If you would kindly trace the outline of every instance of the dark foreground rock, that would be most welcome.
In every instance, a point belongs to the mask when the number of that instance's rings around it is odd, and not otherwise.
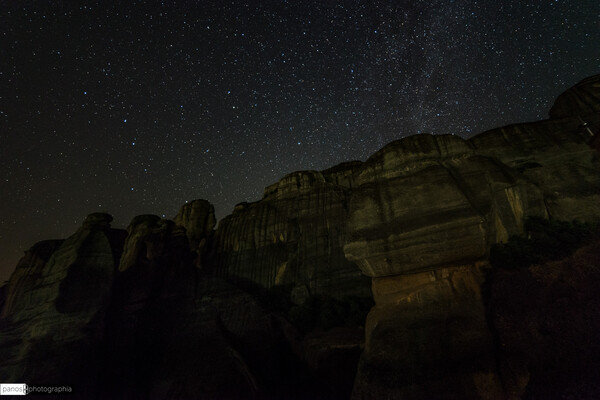
[[[545,263],[516,270],[496,269],[490,279],[489,311],[492,327],[497,339],[497,350],[500,374],[506,387],[507,398],[548,399],[569,399],[600,398],[600,344],[597,339],[600,334],[600,293],[597,289],[600,282],[600,240],[596,239],[564,260]]]
[[[106,214],[91,214],[84,222],[82,226],[74,235],[63,241],[48,241],[39,243],[32,248],[21,261],[17,270],[11,278],[6,303],[2,312],[0,343],[0,351],[3,355],[0,361],[0,382],[58,383],[78,382],[82,396],[93,395],[99,391],[99,382],[97,378],[101,372],[102,354],[98,345],[103,340],[107,312],[111,299],[112,284],[126,232],[109,228],[112,217]]]
[[[198,262],[204,256],[199,243],[209,235],[214,223],[209,213],[195,212],[204,202],[194,202],[186,218],[176,218],[183,225],[151,215],[135,216],[126,231],[109,228],[112,217],[106,214],[91,214],[74,235],[63,241],[44,241],[33,246],[21,261],[8,286],[3,288],[0,345],[0,378],[2,382],[52,383],[72,385],[75,398],[121,399],[138,398],[157,398],[264,399],[344,398],[349,395],[364,337],[363,330],[354,328],[353,335],[329,333],[304,345],[302,334],[284,318],[263,305],[258,297],[220,278],[209,276]],[[332,380],[321,378],[322,371],[330,372]]]

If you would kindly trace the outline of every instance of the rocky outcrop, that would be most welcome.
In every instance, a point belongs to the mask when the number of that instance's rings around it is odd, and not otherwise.
[[[32,291],[37,280],[42,275],[42,270],[55,250],[65,241],[63,240],[48,240],[37,243],[28,250],[19,262],[12,275],[9,284],[5,286],[6,290],[4,304],[1,310],[0,318],[3,318],[16,312],[24,307],[26,299],[28,293]]]
[[[357,264],[365,274],[373,278],[372,287],[376,303],[366,321],[366,348],[360,364],[353,397],[357,399],[396,398],[432,398],[448,392],[452,398],[501,398],[505,389],[495,362],[495,348],[486,317],[481,288],[486,276],[489,249],[494,243],[505,242],[510,236],[523,233],[524,219],[533,216],[558,219],[589,221],[600,218],[600,164],[597,153],[588,145],[589,135],[576,117],[514,125],[483,133],[466,141],[454,136],[419,135],[393,142],[368,159],[355,173],[354,186],[349,205],[348,227],[344,249],[346,256]],[[591,91],[595,93],[597,77],[583,82],[573,90],[579,98]],[[576,107],[586,113],[586,119],[597,125],[600,112],[589,114],[596,106],[585,107],[579,101]],[[569,103],[570,94],[556,104]]]
[[[553,218],[563,220],[578,219],[584,221],[592,219],[600,213],[600,178],[598,174],[598,153],[588,145],[590,140],[589,134],[581,128],[581,122],[576,118],[554,121],[552,120],[519,125],[513,125],[483,133],[469,140],[480,154],[495,158],[537,186],[542,193],[548,215]],[[595,115],[589,115],[587,120],[594,121],[594,126],[600,126],[600,112]]]
[[[107,328],[102,343],[107,350],[103,364],[111,367],[105,369],[101,380],[109,383],[103,387],[103,397],[125,398],[139,392],[146,395],[150,393],[150,383],[161,356],[175,313],[180,311],[193,298],[195,285],[194,269],[191,265],[191,254],[184,228],[176,226],[173,222],[154,215],[142,215],[134,218],[129,225],[112,291],[112,299],[106,321]]]
[[[214,240],[214,266],[218,275],[224,277],[250,280],[266,287],[293,283],[298,289],[314,295],[324,293],[338,297],[350,295],[369,295],[369,284],[355,264],[347,260],[343,251],[348,213],[348,204],[353,184],[353,171],[362,163],[353,161],[322,172],[305,171],[289,174],[277,183],[267,187],[262,200],[254,203],[243,203],[236,206],[232,214],[220,221]]]
[[[106,214],[91,214],[74,235],[63,241],[46,241],[34,245],[22,260],[3,296],[3,308],[0,323],[0,378],[3,382],[60,383],[72,385],[75,398],[228,398],[286,398],[290,392],[305,398],[316,398],[324,388],[303,360],[303,352],[300,335],[287,321],[265,309],[254,296],[220,279],[209,276],[194,263],[197,250],[194,231],[209,234],[212,228],[210,218],[195,218],[193,211],[181,220],[188,228],[150,214],[135,217],[125,231],[110,229],[112,217]]]
[[[538,188],[515,171],[492,159],[478,155],[468,143],[455,136],[418,135],[392,143],[370,158],[358,174],[357,182],[360,186],[355,189],[350,204],[347,243],[344,248],[347,257],[358,263],[364,273],[372,277],[411,273],[448,265],[457,265],[484,257],[487,244],[520,232],[523,216],[546,214],[543,198]]]

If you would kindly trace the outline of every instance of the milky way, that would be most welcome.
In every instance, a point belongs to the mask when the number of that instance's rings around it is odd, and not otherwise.
[[[0,195],[0,282],[6,279],[23,251],[39,239],[67,237],[89,212],[106,211],[116,217],[113,226],[126,226],[134,215],[148,213],[173,217],[184,201],[203,197],[214,203],[219,218],[229,214],[237,202],[259,200],[265,186],[294,170],[327,168],[345,160],[364,159],[390,141],[416,133],[454,134],[466,138],[482,131],[511,123],[543,119],[557,95],[583,78],[600,72],[600,4],[597,0],[549,1],[331,1],[161,2],[115,5],[110,2],[3,1],[0,11],[0,90],[1,168]]]

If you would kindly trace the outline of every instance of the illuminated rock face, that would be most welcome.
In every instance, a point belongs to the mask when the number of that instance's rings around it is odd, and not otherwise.
[[[472,264],[438,269],[428,272],[373,279],[373,289],[376,305],[369,314],[366,324],[366,345],[355,382],[353,398],[363,399],[398,398],[418,399],[425,398],[438,398],[444,394],[452,398],[481,399],[502,398],[502,385],[496,370],[494,341],[487,323],[481,287],[484,278],[477,265]]]
[[[488,323],[482,289],[487,273],[487,257],[492,244],[506,241],[510,236],[523,233],[524,219],[533,216],[569,220],[591,221],[600,217],[600,165],[597,152],[589,146],[590,138],[577,116],[581,115],[592,126],[600,127],[600,114],[595,105],[585,106],[585,99],[598,99],[598,76],[585,81],[559,98],[552,112],[563,119],[508,126],[486,132],[466,141],[457,137],[422,135],[405,138],[387,145],[363,164],[355,173],[354,186],[349,206],[345,253],[367,275],[373,278],[372,287],[376,303],[366,321],[366,347],[360,363],[353,396],[357,399],[400,398],[435,398],[446,392],[457,398],[504,398],[504,392],[496,362],[498,355]]]

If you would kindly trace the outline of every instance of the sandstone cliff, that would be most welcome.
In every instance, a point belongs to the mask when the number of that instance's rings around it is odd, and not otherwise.
[[[559,219],[588,221],[600,218],[600,165],[597,152],[589,146],[590,136],[581,125],[582,119],[596,127],[600,126],[597,103],[586,105],[587,100],[597,101],[600,88],[598,76],[586,80],[560,97],[551,113],[565,118],[525,124],[512,125],[483,133],[467,141],[451,136],[414,136],[389,144],[369,159],[357,172],[356,183],[350,203],[347,241],[344,248],[346,256],[357,263],[365,274],[373,278],[372,287],[376,305],[369,314],[366,325],[366,346],[355,383],[354,399],[398,398],[432,398],[448,392],[454,398],[502,398],[506,396],[502,372],[498,371],[496,350],[486,314],[482,290],[488,268],[486,260],[491,246],[523,231],[524,220],[531,216]],[[516,397],[524,395],[525,385]],[[573,105],[569,99],[577,99]]]
[[[350,295],[369,295],[369,283],[357,267],[344,256],[343,247],[346,235],[346,221],[348,217],[348,204],[352,191],[354,170],[362,163],[356,162],[344,164],[322,172],[314,171],[303,171],[290,174],[278,182],[266,188],[263,199],[252,204],[244,203],[237,205],[232,214],[221,221],[215,234],[214,249],[214,268],[219,276],[247,279],[267,287],[284,284],[294,284],[296,292],[316,294],[325,293],[340,297]]]
[[[587,306],[600,303],[593,289],[597,282],[598,256],[592,245],[569,261],[512,272],[493,270],[488,262],[492,246],[524,232],[526,218],[592,221],[600,219],[600,163],[594,134],[600,126],[600,75],[585,80],[558,98],[548,120],[497,128],[466,140],[450,135],[416,135],[392,142],[366,160],[345,163],[326,170],[295,172],[266,188],[261,201],[240,204],[216,227],[213,205],[202,199],[185,204],[172,221],[148,214],[133,218],[126,231],[111,228],[109,214],[92,214],[70,238],[34,244],[19,263],[8,285],[0,290],[0,382],[74,383],[77,398],[193,398],[349,398],[440,398],[481,399],[595,396],[600,356],[598,314]],[[348,296],[371,297],[376,302],[365,321],[345,325],[334,322],[340,312],[356,312],[356,303],[343,303]],[[326,326],[299,325],[317,314]],[[575,366],[583,359],[585,369]]]

